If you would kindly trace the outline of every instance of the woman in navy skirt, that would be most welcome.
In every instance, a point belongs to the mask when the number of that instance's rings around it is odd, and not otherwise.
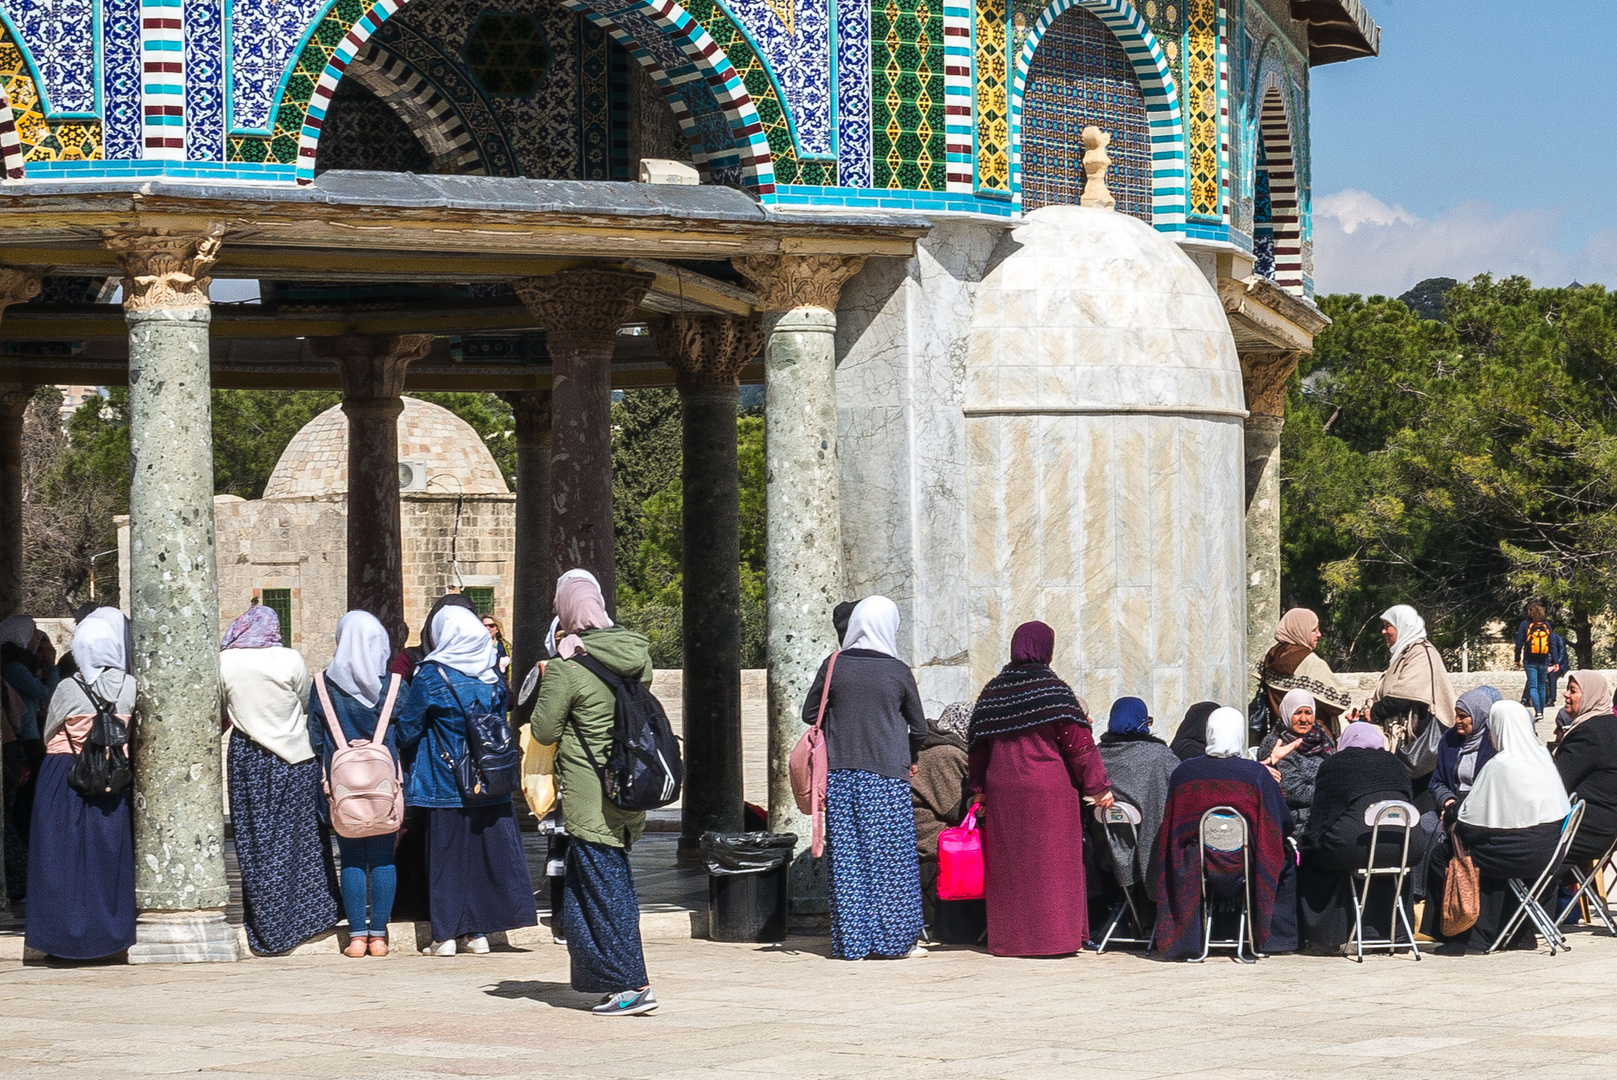
[[[43,733],[47,752],[40,770],[32,817],[26,933],[26,946],[57,958],[85,960],[117,955],[135,943],[134,859],[128,788],[109,796],[89,798],[67,785],[76,747],[82,749],[96,711],[95,699],[111,704],[127,724],[136,696],[136,680],[126,672],[125,637],[104,620],[85,620],[76,631],[71,647],[79,675],[59,683],[51,699]]]

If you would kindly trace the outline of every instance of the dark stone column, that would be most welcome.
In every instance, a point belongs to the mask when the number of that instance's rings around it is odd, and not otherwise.
[[[404,624],[397,420],[403,409],[401,397],[408,363],[425,355],[432,343],[431,335],[359,336],[316,342],[316,350],[338,364],[344,393],[342,407],[349,425],[346,536],[347,607],[373,613],[394,638],[395,647],[402,646],[401,628]]]
[[[649,274],[613,269],[579,268],[549,276],[521,279],[512,286],[529,311],[544,327],[553,368],[550,491],[550,581],[574,566],[590,570],[599,580],[609,611],[616,611],[611,464],[611,362],[618,329],[633,316],[654,278]]]
[[[663,358],[676,370],[683,415],[682,603],[684,752],[686,769],[679,854],[680,862],[694,866],[698,856],[703,831],[739,831],[743,823],[743,793],[740,653],[741,649],[739,499],[736,423],[740,371],[762,351],[763,337],[757,318],[680,314],[654,325]]]
[[[528,671],[543,657],[543,643],[550,616],[552,578],[548,551],[551,451],[551,392],[547,390],[524,390],[502,394],[513,410],[517,452],[515,522],[515,574],[511,632],[513,689],[520,687]]]
[[[1245,420],[1247,599],[1246,658],[1249,696],[1257,691],[1255,667],[1268,650],[1281,613],[1280,504],[1280,443],[1284,422],[1285,391],[1300,355],[1294,351],[1242,353],[1241,358],[1249,417]]]
[[[23,598],[24,551],[22,516],[22,443],[24,414],[33,390],[30,386],[0,386],[0,611],[15,613],[22,608]]]
[[[106,242],[124,269],[124,307],[129,326],[130,444],[130,607],[138,691],[132,727],[134,782],[135,903],[139,912],[136,944],[129,952],[130,963],[237,960],[237,939],[223,912],[229,897],[223,853],[224,830],[219,718],[218,606],[213,509],[208,272],[220,245],[219,233],[171,234],[131,229],[107,235]]]

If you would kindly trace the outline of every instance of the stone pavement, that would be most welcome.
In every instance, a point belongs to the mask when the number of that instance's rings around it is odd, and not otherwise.
[[[1041,961],[998,959],[969,949],[946,949],[912,961],[833,962],[825,938],[794,938],[784,946],[727,945],[701,941],[648,943],[648,963],[663,1007],[649,1018],[602,1019],[579,1011],[592,1000],[569,990],[566,949],[553,945],[442,959],[400,954],[380,960],[305,955],[216,966],[55,968],[0,962],[0,996],[7,1020],[0,1030],[0,1076],[46,1080],[191,1074],[403,1080],[464,1076],[682,1080],[692,1078],[1068,1078],[1211,1080],[1215,1078],[1610,1078],[1617,1031],[1617,940],[1585,931],[1574,933],[1572,952],[1444,958],[1373,957],[1362,966],[1340,958],[1275,957],[1249,968],[1221,958],[1201,966],[1157,962],[1122,953]]]

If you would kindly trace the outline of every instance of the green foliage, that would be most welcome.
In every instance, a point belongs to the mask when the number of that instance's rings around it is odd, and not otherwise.
[[[1394,602],[1413,603],[1426,619],[1434,641],[1451,650],[1499,618],[1511,629],[1528,597],[1541,597],[1557,609],[1585,666],[1592,662],[1591,619],[1612,611],[1617,560],[1617,297],[1602,288],[1534,289],[1526,279],[1482,276],[1438,297],[1445,323],[1420,318],[1403,302],[1382,297],[1327,296],[1320,305],[1333,320],[1290,388],[1283,442],[1283,577],[1287,603],[1313,607],[1328,619],[1326,646],[1339,664],[1373,668],[1385,658],[1375,639],[1379,612]]]
[[[341,393],[329,391],[214,390],[212,394],[215,494],[232,494],[248,500],[260,498],[281,454],[294,435],[315,416],[340,402]]]
[[[612,409],[613,443],[612,451],[615,561],[621,605],[625,589],[641,595],[658,586],[639,577],[638,554],[647,534],[644,506],[647,501],[679,479],[682,457],[681,409],[677,392],[669,389],[626,390]]]

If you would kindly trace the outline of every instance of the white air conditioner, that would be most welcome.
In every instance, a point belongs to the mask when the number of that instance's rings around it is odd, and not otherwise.
[[[424,462],[406,461],[400,461],[398,466],[400,490],[404,492],[423,492],[427,490],[428,473]]]

